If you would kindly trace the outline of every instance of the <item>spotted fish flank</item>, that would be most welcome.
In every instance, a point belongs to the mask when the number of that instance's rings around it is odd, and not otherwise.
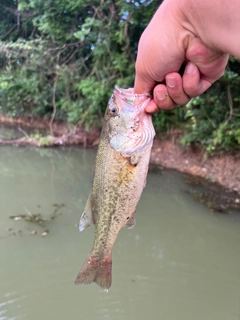
[[[122,227],[133,228],[136,222],[135,220],[136,206],[139,200],[146,181],[150,155],[153,140],[155,133],[152,123],[151,116],[143,111],[151,98],[149,94],[134,95],[133,89],[122,89],[115,87],[114,93],[110,99],[108,105],[106,112],[95,164],[92,191],[80,220],[79,229],[81,231],[91,224],[95,224],[95,232],[93,248],[78,275],[75,282],[77,284],[87,284],[95,282],[102,288],[107,289],[111,286],[112,276],[112,248],[119,232]]]

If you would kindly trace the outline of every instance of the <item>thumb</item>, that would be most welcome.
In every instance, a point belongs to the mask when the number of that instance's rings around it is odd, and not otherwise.
[[[151,63],[152,63],[154,59],[151,59],[150,64],[148,58],[150,57],[147,53],[146,48],[150,48],[150,45],[146,45],[144,34],[143,34],[140,40],[139,45],[137,57],[135,65],[135,73],[134,92],[138,94],[139,94],[152,92],[157,83],[156,79],[154,79],[149,71],[152,68]]]
[[[143,74],[136,72],[135,80],[134,85],[134,92],[138,94],[147,93],[152,92],[154,87],[156,86],[157,82],[155,81]]]

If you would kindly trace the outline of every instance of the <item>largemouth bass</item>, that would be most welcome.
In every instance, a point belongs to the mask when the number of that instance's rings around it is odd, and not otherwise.
[[[106,290],[111,286],[112,276],[112,248],[120,230],[123,227],[132,228],[136,224],[135,219],[136,207],[146,183],[146,179],[153,140],[155,133],[152,123],[151,115],[147,114],[144,110],[151,98],[150,94],[134,94],[133,89],[121,89],[116,86],[114,92],[109,101],[104,118],[104,122],[97,154],[93,178],[92,192],[89,197],[85,208],[80,220],[79,227],[80,232],[90,225],[95,223],[95,236],[92,250],[82,267],[75,281],[75,284],[89,284],[94,282]]]

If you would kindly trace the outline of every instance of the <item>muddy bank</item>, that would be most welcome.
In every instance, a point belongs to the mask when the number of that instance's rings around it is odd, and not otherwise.
[[[157,165],[173,169],[196,176],[204,178],[212,182],[215,182],[226,188],[240,193],[240,155],[222,154],[211,156],[206,152],[193,147],[188,147],[184,148],[177,143],[182,133],[176,131],[162,136],[158,135],[154,141],[151,157],[151,163]],[[69,126],[62,122],[54,122],[52,129],[53,135],[46,133],[49,129],[49,122],[36,119],[13,119],[5,117],[0,117],[0,123],[11,126],[18,127],[22,134],[22,138],[12,139],[0,139],[0,144],[4,145],[9,144],[18,146],[23,145],[44,146],[71,145],[81,145],[85,147],[94,147],[98,145],[100,134],[100,129],[87,131],[83,128],[78,126]],[[40,134],[31,133],[32,129],[38,129]]]
[[[16,128],[17,131],[21,133],[21,137],[19,139],[19,133],[17,136],[10,139],[2,138],[0,136],[0,145],[6,145],[25,146],[30,145],[40,147],[45,147],[67,145],[81,145],[85,147],[93,147],[98,144],[101,130],[99,129],[95,129],[87,131],[82,127],[80,126],[68,124],[62,121],[54,121],[52,128],[52,132],[50,132],[49,124],[48,120],[41,120],[34,118],[21,118],[17,119],[9,118],[5,116],[0,116],[0,125],[11,128]]]
[[[172,139],[171,135],[167,135],[164,140],[157,138],[154,142],[151,158],[151,162],[167,168],[175,169],[182,172],[207,179],[209,181],[214,182],[228,189],[236,191],[240,194],[240,157],[236,155],[226,154],[211,156],[208,153],[201,150],[194,150],[194,148],[182,148],[175,139]]]

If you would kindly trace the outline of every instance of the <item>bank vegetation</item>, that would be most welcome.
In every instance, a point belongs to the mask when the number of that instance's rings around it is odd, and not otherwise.
[[[161,1],[101,0],[103,1],[73,0],[1,0],[0,5],[0,109],[2,114],[15,118],[35,118],[48,121],[50,134],[53,134],[53,122],[61,120],[74,126],[84,126],[87,130],[101,127],[103,114],[108,100],[116,84],[125,88],[133,86],[134,78],[134,66],[139,38]],[[185,106],[169,111],[163,111],[154,116],[155,129],[159,132],[168,132],[176,129],[181,131],[179,142],[183,145],[195,145],[212,153],[218,151],[236,152],[240,146],[240,99],[239,95],[240,79],[240,61],[231,56],[226,72],[223,77],[217,82],[202,96],[194,99]]]

